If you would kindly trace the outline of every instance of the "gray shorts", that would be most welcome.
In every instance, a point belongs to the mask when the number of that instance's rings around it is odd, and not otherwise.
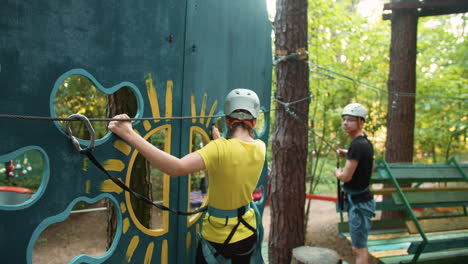
[[[371,219],[374,215],[375,210],[376,206],[375,200],[371,200],[371,201],[359,203],[355,203],[353,207],[349,208],[348,213],[349,232],[350,232],[352,246],[355,248],[363,248],[367,247],[368,234],[371,227]]]

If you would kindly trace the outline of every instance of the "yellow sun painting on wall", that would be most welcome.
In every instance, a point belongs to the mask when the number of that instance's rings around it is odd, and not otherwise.
[[[120,202],[120,209],[122,213],[122,236],[132,233],[132,237],[126,248],[126,260],[131,263],[132,257],[140,252],[145,252],[144,263],[151,263],[155,249],[155,242],[150,242],[145,245],[142,244],[141,236],[160,237],[169,232],[169,211],[162,211],[162,224],[160,229],[149,229],[140,223],[134,212],[131,201],[131,195],[125,191],[125,202]],[[173,82],[169,80],[166,82],[164,106],[165,113],[161,113],[160,102],[157,95],[157,90],[153,83],[153,78],[151,74],[148,74],[145,79],[147,94],[152,116],[155,120],[144,120],[141,125],[133,130],[139,134],[148,141],[155,133],[164,131],[164,151],[171,154],[171,132],[172,126],[170,122],[161,122],[161,119],[168,121],[173,117]],[[206,92],[203,96],[201,105],[197,108],[195,95],[191,94],[190,106],[191,116],[189,153],[196,150],[192,143],[196,141],[196,138],[204,144],[208,143],[209,137],[206,131],[210,125],[218,104],[216,99],[211,106],[207,106],[208,96]],[[127,165],[120,159],[109,159],[103,162],[103,166],[109,171],[121,172],[127,169],[124,182],[128,186],[130,186],[133,165],[139,152],[122,140],[118,139],[113,142],[113,147],[125,156],[129,160]],[[200,213],[192,216],[188,216],[187,220],[186,249],[190,249],[193,234],[187,229],[195,224],[196,231],[201,230],[198,221],[202,214]],[[163,173],[162,204],[169,207],[170,201],[170,176]],[[100,188],[101,192],[120,194],[124,191],[109,179],[102,182]],[[168,263],[168,240],[163,238],[161,246],[161,263]],[[188,197],[190,198],[191,184],[190,185],[192,175],[188,175]],[[90,181],[88,180],[85,187],[88,194],[91,185]],[[141,232],[129,232],[130,228],[136,228]],[[188,199],[186,211],[190,210],[190,199]],[[207,203],[207,198],[205,198],[202,206]],[[85,166],[88,166],[85,158]]]

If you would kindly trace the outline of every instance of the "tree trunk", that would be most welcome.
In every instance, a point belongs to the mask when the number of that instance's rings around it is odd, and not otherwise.
[[[296,117],[283,106],[279,104],[275,113],[275,123],[274,134],[272,139],[273,165],[270,194],[271,200],[271,221],[269,247],[269,262],[275,264],[290,263],[293,248],[304,245],[305,238],[304,227],[305,192],[305,182],[307,158],[307,140],[308,130],[307,121],[309,109],[309,101],[305,100],[291,105],[289,110],[296,113]],[[284,56],[307,50],[307,0],[277,0],[277,11],[275,19],[275,43],[277,56]],[[298,57],[279,62],[276,66],[277,89],[276,98],[283,102],[292,102],[308,97],[309,93],[308,84],[309,70],[306,58]]]
[[[387,136],[385,158],[387,162],[412,162],[413,156],[415,113],[416,72],[417,25],[418,21],[417,10],[413,9],[401,9],[392,11],[391,28],[390,69],[388,84],[388,111],[387,122],[388,132]],[[383,211],[382,218],[398,217],[402,216],[403,211]]]
[[[130,187],[137,192],[151,199],[152,199],[151,184],[151,174],[150,165],[142,155],[138,154],[133,165],[131,174]],[[107,117],[112,117],[118,114],[126,113],[131,117],[136,116],[137,104],[134,95],[129,88],[123,88],[108,97]],[[136,216],[142,225],[148,228],[151,228],[151,206],[143,202],[138,200],[131,196],[131,204]],[[117,219],[116,218],[116,212],[114,207],[109,200],[108,203],[107,217],[108,221],[107,234],[107,249],[111,247],[116,230]]]

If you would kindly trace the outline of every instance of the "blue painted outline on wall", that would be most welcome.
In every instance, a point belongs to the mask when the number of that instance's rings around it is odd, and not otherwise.
[[[27,146],[16,150],[10,153],[0,156],[0,162],[5,162],[14,159],[22,154],[31,150],[35,150],[39,151],[42,155],[43,159],[43,172],[42,181],[39,188],[35,194],[32,198],[20,204],[14,205],[0,205],[0,210],[12,211],[17,210],[21,210],[29,207],[33,205],[44,193],[49,181],[50,174],[49,159],[47,154],[41,147],[37,146]]]
[[[89,79],[99,91],[109,95],[114,93],[120,89],[124,87],[129,87],[135,95],[137,102],[137,109],[136,118],[142,117],[143,112],[144,108],[144,103],[143,98],[137,86],[130,82],[125,81],[113,86],[109,88],[106,88],[97,81],[92,74],[83,69],[73,69],[68,71],[60,76],[55,83],[52,92],[50,96],[50,112],[52,117],[56,117],[54,104],[56,95],[59,87],[63,83],[66,78],[72,75],[81,75]],[[95,141],[95,147],[107,141],[111,137],[112,133],[108,132],[105,136]],[[55,125],[61,133],[69,137],[67,133],[63,129],[58,121],[54,121]],[[84,140],[77,138],[80,144],[86,146],[86,148],[90,144],[89,140]],[[136,121],[133,125],[138,125],[141,121]]]
[[[118,201],[110,194],[105,193],[99,195],[94,198],[83,197],[79,197],[73,200],[65,210],[61,213],[54,216],[49,217],[43,220],[34,231],[28,244],[27,251],[27,258],[26,260],[28,264],[32,264],[32,257],[33,249],[37,239],[43,231],[53,224],[65,221],[70,215],[73,208],[77,203],[82,201],[86,202],[90,204],[94,204],[100,200],[107,198],[111,200],[114,204],[116,211],[117,219],[117,223],[115,236],[113,240],[112,245],[106,253],[99,257],[92,257],[84,254],[74,257],[70,262],[70,264],[77,263],[99,264],[102,263],[110,257],[116,249],[117,245],[122,233],[122,213],[120,209]]]

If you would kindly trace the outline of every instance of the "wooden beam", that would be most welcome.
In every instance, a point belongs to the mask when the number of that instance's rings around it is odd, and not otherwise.
[[[461,8],[465,7],[465,9],[468,5],[468,2],[465,0],[433,0],[433,1],[411,2],[395,2],[384,4],[384,10],[395,10],[402,9],[433,8]]]
[[[424,248],[423,252],[432,252],[445,250],[449,249],[460,248],[465,248],[467,247],[468,243],[468,237],[461,237],[463,238],[449,239],[451,240],[443,239],[432,241],[430,241]],[[418,247],[423,243],[421,242],[413,242],[408,249],[408,254],[413,254],[418,251]],[[465,250],[465,256],[466,254],[466,249]]]
[[[442,15],[462,13],[468,12],[468,1],[464,0],[427,0],[420,2],[396,2],[384,4],[384,10],[391,10],[389,11],[397,10],[401,10],[418,9],[418,17]],[[393,17],[391,12],[389,13],[383,13],[383,20],[389,20]]]
[[[428,9],[421,9],[419,12],[418,16],[421,17],[431,16],[444,15],[461,13],[465,13],[468,12],[468,6],[463,6],[465,7],[452,7],[448,8]]]
[[[415,192],[441,192],[462,191],[467,191],[468,193],[468,188],[466,187],[450,187],[430,188],[418,188],[405,187],[401,188],[404,193]],[[389,195],[397,192],[395,188],[383,188],[381,189],[371,189],[375,196],[376,195]]]
[[[444,206],[444,203],[447,203],[463,205],[468,202],[468,192],[464,191],[450,191],[448,192],[442,192],[420,193],[406,193],[405,196],[408,202],[412,205],[421,204],[437,206],[437,205]],[[392,198],[396,205],[404,204],[403,199],[397,194],[392,194]]]
[[[425,232],[435,232],[448,231],[461,230],[468,229],[468,216],[462,216],[460,217],[434,218],[435,219],[423,219],[419,220],[419,223],[422,227]],[[406,221],[406,225],[410,234],[415,234],[419,233],[415,223],[411,220]]]

